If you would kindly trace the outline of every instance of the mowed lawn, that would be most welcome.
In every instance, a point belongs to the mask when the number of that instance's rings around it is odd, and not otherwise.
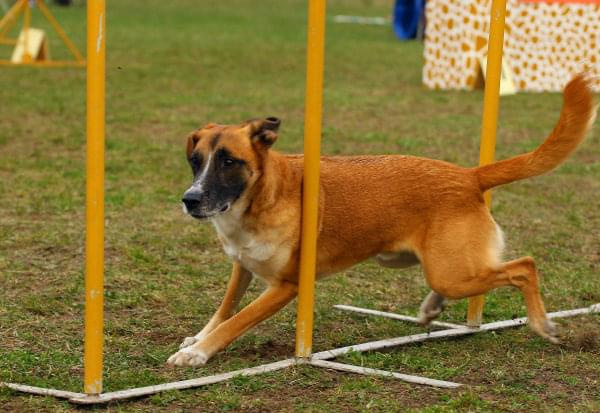
[[[165,362],[185,336],[197,333],[220,303],[231,268],[209,223],[199,223],[181,213],[180,196],[192,180],[184,154],[185,134],[206,122],[237,123],[252,117],[277,116],[284,119],[276,150],[302,152],[306,21],[306,1],[178,0],[170,1],[108,1],[107,30],[106,253],[105,392],[208,375],[283,359],[294,354],[295,302],[241,338],[201,368],[167,368]],[[82,389],[85,144],[85,70],[77,69],[1,68],[0,73],[0,380],[75,391]],[[341,361],[468,384],[459,390],[439,390],[395,381],[300,367],[197,389],[168,393],[96,408],[111,411],[479,411],[600,411],[600,316],[585,316],[560,320],[564,343],[552,346],[525,327],[344,357]],[[390,27],[335,24],[333,14],[385,16],[391,12],[392,1],[374,0],[328,1],[323,154],[399,153],[438,158],[466,166],[477,164],[482,92],[429,91],[421,85],[423,43],[396,41]],[[551,174],[495,190],[492,212],[508,237],[506,257],[535,256],[542,276],[542,292],[549,311],[587,306],[600,301],[600,134],[597,127],[573,157]],[[370,261],[320,282],[317,288],[314,350],[318,351],[370,340],[423,332],[421,328],[396,321],[343,313],[331,307],[338,302],[414,315],[428,290],[419,267],[401,271],[384,269]],[[546,93],[502,97],[498,139],[498,159],[534,149],[552,128],[560,110],[561,95]],[[75,408],[64,401],[15,393],[1,388],[0,411],[68,411]],[[486,322],[526,315],[520,292],[507,288],[488,294],[484,315]],[[79,2],[70,8],[51,8],[77,46],[85,45],[85,7]],[[440,319],[463,323],[467,301],[452,302]],[[51,53],[57,58],[67,56],[55,35],[50,36]],[[256,279],[243,303],[257,296],[264,286]],[[3,59],[10,56],[10,47],[0,46]],[[34,23],[41,21],[34,10]]]

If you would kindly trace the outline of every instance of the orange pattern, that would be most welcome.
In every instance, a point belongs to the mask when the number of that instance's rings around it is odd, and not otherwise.
[[[560,91],[574,74],[586,68],[596,74],[600,74],[600,4],[536,3],[508,0],[504,49],[504,56],[512,72],[516,88],[521,91]],[[487,53],[490,0],[471,0],[467,3],[463,0],[431,0],[426,3],[427,24],[424,55],[423,82],[427,87],[439,89],[472,89],[479,85],[480,74],[478,57]],[[595,81],[593,89],[600,92],[600,81]]]

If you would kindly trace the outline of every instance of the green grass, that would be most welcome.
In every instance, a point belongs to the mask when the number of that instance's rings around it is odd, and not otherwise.
[[[241,338],[201,369],[168,369],[164,362],[184,337],[199,330],[217,306],[224,291],[230,266],[209,224],[197,224],[181,214],[179,200],[191,177],[183,155],[186,133],[208,121],[237,122],[253,117],[274,115],[284,119],[277,150],[292,152],[302,151],[306,1],[129,1],[109,1],[107,23],[106,287],[105,391],[109,391],[190,378],[278,360],[293,354],[295,303]],[[82,341],[85,169],[85,72],[77,69],[0,68],[0,380],[78,391],[82,388]],[[591,316],[563,320],[564,345],[548,344],[525,328],[408,346],[381,353],[349,354],[342,361],[470,384],[461,390],[437,390],[393,381],[318,370],[306,366],[188,391],[171,392],[99,408],[111,411],[423,411],[600,411],[600,370],[599,317]],[[402,153],[439,158],[467,166],[477,163],[482,93],[430,91],[421,86],[422,43],[396,41],[389,27],[329,24],[327,30],[323,153],[329,154]],[[494,193],[494,215],[507,234],[507,258],[534,255],[543,276],[542,290],[548,310],[573,308],[600,302],[600,220],[597,203],[600,190],[600,135],[596,129],[575,155],[552,174],[499,189]],[[315,351],[381,338],[421,332],[419,328],[390,320],[348,314],[331,309],[332,304],[343,303],[413,314],[428,291],[419,268],[395,272],[367,262],[321,282],[316,291]],[[522,94],[502,98],[497,157],[502,158],[536,147],[555,122],[561,103],[560,94]],[[0,389],[0,411],[69,411],[73,406],[51,398],[31,397]],[[484,319],[496,320],[525,315],[524,304],[519,292],[504,288],[488,295]],[[392,6],[384,0],[341,0],[328,2],[328,14],[388,15]],[[71,8],[51,8],[77,46],[84,48],[85,8],[79,3]],[[451,303],[442,320],[463,321],[466,301]],[[50,38],[52,55],[58,58],[67,56],[54,36]],[[245,303],[261,291],[260,282],[254,282]],[[2,57],[11,55],[8,47],[0,46]]]

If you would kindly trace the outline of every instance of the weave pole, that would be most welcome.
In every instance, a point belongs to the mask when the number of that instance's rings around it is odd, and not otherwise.
[[[506,6],[506,0],[492,0],[490,15],[490,26],[484,97],[480,148],[480,166],[494,162],[499,102],[499,97],[505,24]],[[484,303],[484,295],[469,298],[467,317],[467,324],[472,327],[480,326],[482,322],[482,315]],[[484,194],[486,205],[491,209],[491,193],[488,189]]]
[[[307,64],[304,131],[304,157],[302,211],[301,246],[299,273],[299,283],[296,331],[296,343],[295,356],[301,358],[309,358],[312,352],[313,319],[314,313],[314,292],[316,265],[318,209],[322,110],[324,57],[325,17],[325,0],[309,0],[308,13],[307,48]]]
[[[103,367],[104,285],[104,157],[105,133],[105,0],[87,0],[87,81],[86,85],[87,101],[86,127],[87,141],[86,168],[86,252],[85,275],[85,311],[84,360],[84,392],[89,395],[97,395],[102,393]]]

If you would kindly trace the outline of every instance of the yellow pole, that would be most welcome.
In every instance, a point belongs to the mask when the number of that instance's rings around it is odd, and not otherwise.
[[[85,310],[84,367],[84,393],[89,394],[100,394],[102,390],[103,356],[103,318],[104,274],[104,139],[105,117],[105,0],[87,0],[87,126],[86,195],[86,253],[85,276],[86,303]]]
[[[24,42],[23,49],[23,53],[22,60],[24,63],[28,63],[32,61],[32,57],[29,53],[29,41],[28,43],[29,35],[29,31],[31,19],[31,12],[28,0],[24,1],[24,13],[23,36]]]
[[[501,73],[506,7],[506,0],[492,0],[490,15],[490,26],[484,99],[480,149],[480,165],[485,165],[494,162],[499,101],[499,94]],[[484,295],[469,298],[469,303],[467,315],[467,325],[472,326],[481,326],[484,301]],[[484,196],[486,204],[491,209],[491,192],[487,191]]]
[[[300,257],[298,303],[296,333],[296,357],[309,358],[312,352],[312,343],[314,300],[314,290],[316,266],[319,182],[320,156],[324,54],[325,18],[325,0],[309,0],[308,13],[307,54],[307,64],[304,131],[304,168],[302,212],[301,252]]]

